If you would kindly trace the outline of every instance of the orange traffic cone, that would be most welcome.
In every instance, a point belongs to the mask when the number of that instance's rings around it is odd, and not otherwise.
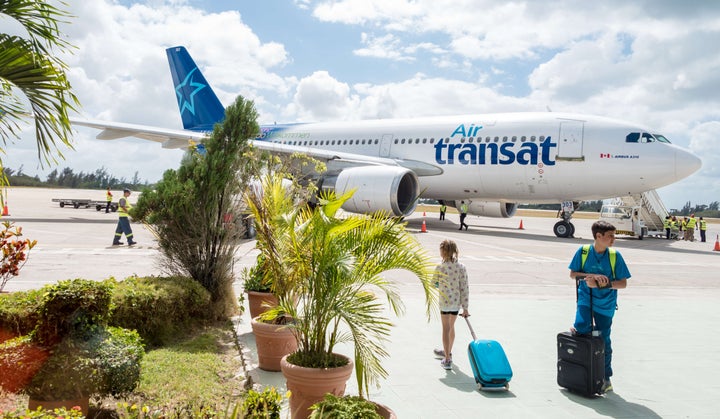
[[[9,216],[9,210],[6,202],[3,208],[2,216]]]
[[[426,215],[425,210],[423,213],[423,217],[427,216]]]
[[[716,235],[716,240],[715,245],[713,251],[720,251],[720,241],[718,240],[718,236],[720,236],[719,234],[717,237]]]
[[[523,224],[522,218],[521,220],[518,228],[518,229],[522,230],[524,229]]]
[[[427,221],[423,220],[421,228],[421,232],[424,233],[428,232],[427,231],[426,222]]]

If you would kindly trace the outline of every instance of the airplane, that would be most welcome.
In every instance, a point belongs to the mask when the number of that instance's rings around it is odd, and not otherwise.
[[[603,117],[570,113],[540,112],[488,114],[332,122],[279,124],[261,125],[259,135],[250,141],[255,148],[281,154],[300,152],[327,163],[327,171],[317,179],[322,190],[333,189],[340,193],[356,188],[356,192],[342,209],[355,213],[371,213],[382,210],[399,217],[411,214],[415,209],[419,198],[432,199],[457,209],[465,201],[469,215],[506,218],[514,216],[519,203],[563,203],[562,219],[552,228],[557,237],[573,237],[572,213],[580,201],[597,200],[645,192],[671,184],[691,175],[701,167],[701,160],[691,152],[675,145],[656,131],[637,124]],[[105,140],[132,136],[161,143],[163,148],[186,148],[192,142],[201,142],[224,116],[224,108],[184,46],[176,46],[166,50],[184,130],[177,130],[122,123],[73,119],[73,123],[103,130],[96,137]]]

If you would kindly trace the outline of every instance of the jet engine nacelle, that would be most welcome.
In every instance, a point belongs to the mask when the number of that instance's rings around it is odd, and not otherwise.
[[[516,213],[517,207],[517,203],[507,203],[483,201],[471,201],[468,205],[468,213],[474,215],[496,218],[510,218]],[[458,209],[460,206],[459,201],[455,201]]]
[[[355,213],[374,213],[380,211],[385,211],[395,216],[406,216],[413,212],[417,204],[417,200],[419,185],[418,179],[414,172],[406,168],[391,166],[361,166],[342,170],[337,176],[324,178],[322,185],[322,190],[333,189],[337,195],[341,195],[350,190],[356,188],[355,194],[343,205],[342,209]]]

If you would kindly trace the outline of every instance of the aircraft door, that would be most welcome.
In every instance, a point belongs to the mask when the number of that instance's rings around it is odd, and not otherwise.
[[[384,134],[382,137],[380,148],[380,157],[389,157],[390,155],[391,146],[393,138],[393,134]]]
[[[558,159],[575,160],[583,160],[583,143],[584,121],[565,120],[560,122],[558,146]]]

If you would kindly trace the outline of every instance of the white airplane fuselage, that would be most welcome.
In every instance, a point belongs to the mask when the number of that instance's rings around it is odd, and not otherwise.
[[[417,119],[317,123],[262,126],[263,135],[254,142],[268,141],[311,151],[321,149],[408,162],[417,174],[422,197],[443,200],[480,199],[487,201],[530,203],[555,203],[567,200],[593,200],[643,192],[671,184],[695,172],[700,166],[700,159],[683,149],[664,141],[628,142],[626,137],[632,133],[654,134],[652,130],[625,122],[587,115],[548,113],[509,113],[501,114],[437,117]]]

